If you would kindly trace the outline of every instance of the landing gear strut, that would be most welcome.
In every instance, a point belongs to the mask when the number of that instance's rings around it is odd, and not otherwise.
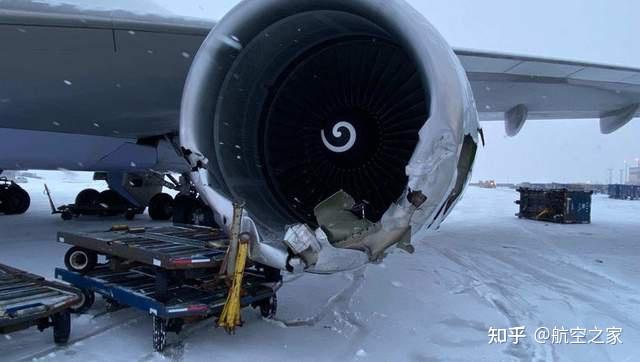
[[[25,190],[14,182],[10,181],[5,178],[0,178],[0,213],[11,214],[23,214],[29,209],[30,203],[30,196]]]

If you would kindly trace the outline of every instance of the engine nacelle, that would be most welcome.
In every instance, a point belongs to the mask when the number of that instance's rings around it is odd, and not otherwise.
[[[180,135],[182,147],[187,150],[193,163],[208,170],[203,184],[216,191],[206,198],[223,215],[220,199],[242,200],[262,234],[273,240],[282,240],[287,225],[302,223],[312,226],[318,225],[313,210],[321,202],[340,190],[344,190],[358,202],[366,204],[366,216],[386,230],[410,226],[413,234],[440,224],[460,195],[468,179],[478,142],[478,119],[468,79],[452,49],[426,19],[403,0],[262,0],[242,2],[226,15],[209,34],[195,58],[186,83],[182,101]]]

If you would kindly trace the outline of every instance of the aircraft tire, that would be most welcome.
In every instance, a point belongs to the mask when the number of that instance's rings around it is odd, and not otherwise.
[[[84,189],[76,196],[75,201],[75,205],[78,207],[95,207],[97,204],[100,197],[100,192],[94,189]]]
[[[165,221],[171,219],[173,215],[174,199],[169,195],[165,193],[158,193],[150,200],[148,208],[149,214],[152,220],[160,220]]]
[[[29,195],[24,189],[14,184],[8,188],[5,193],[5,200],[3,200],[5,205],[4,212],[12,215],[23,214],[29,209],[31,200]]]

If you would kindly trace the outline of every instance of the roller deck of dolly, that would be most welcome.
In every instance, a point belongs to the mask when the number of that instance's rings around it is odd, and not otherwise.
[[[176,226],[154,228],[125,228],[121,231],[83,232],[59,232],[57,241],[79,247],[112,257],[120,258],[169,270],[174,270],[200,268],[216,268],[221,265],[228,245],[228,237],[222,230],[212,228],[195,226]]]

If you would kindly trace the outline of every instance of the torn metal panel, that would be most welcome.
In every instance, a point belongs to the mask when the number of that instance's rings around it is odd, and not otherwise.
[[[197,172],[199,191],[222,220],[229,217],[229,199],[247,201],[247,221],[253,227],[252,259],[271,265],[282,264],[282,247],[317,270],[340,270],[348,267],[347,258],[339,262],[337,251],[354,251],[373,261],[381,257],[389,247],[401,243],[406,250],[410,250],[410,239],[430,228],[437,228],[460,197],[472,167],[476,147],[469,147],[468,143],[478,144],[478,116],[472,90],[463,67],[449,45],[423,17],[403,0],[297,1],[296,7],[286,6],[275,0],[265,0],[258,2],[242,2],[232,13],[221,20],[208,36],[194,60],[183,94],[180,137],[182,146],[191,152],[189,157],[194,168],[207,170]],[[316,217],[307,212],[309,205],[273,186],[273,174],[280,174],[285,167],[270,169],[269,156],[260,142],[253,143],[238,135],[248,129],[253,136],[268,128],[269,124],[255,121],[267,118],[272,109],[267,107],[289,77],[305,59],[298,58],[320,54],[341,39],[348,45],[353,33],[362,34],[352,46],[364,53],[377,43],[381,53],[400,47],[409,62],[406,66],[416,68],[410,79],[420,79],[420,95],[429,109],[419,130],[411,135],[418,139],[409,160],[387,166],[404,171],[406,182],[384,207],[375,222],[360,218],[344,207],[328,204],[335,202],[351,206],[356,202],[343,195],[343,200],[329,198],[328,203],[314,204],[312,210]],[[366,139],[366,132],[333,133],[345,143],[330,142],[333,148],[327,146],[330,127],[314,136],[316,142],[333,152],[329,157],[336,157],[358,147],[358,143]],[[286,144],[302,141],[294,132],[277,139],[278,155],[286,155]],[[269,64],[246,62],[258,50],[274,52]],[[314,79],[321,79],[331,74],[301,72],[301,76],[309,76],[306,87],[314,87]],[[256,79],[262,79],[274,88],[270,91],[249,89]],[[302,180],[284,177],[291,188],[313,188]],[[333,125],[350,124],[355,131],[358,122],[341,118],[326,121]],[[331,251],[334,266],[321,268],[319,264],[327,265],[325,250]],[[378,183],[374,189],[387,188],[388,184],[369,175],[368,179]],[[359,195],[357,202],[372,201],[373,195]],[[374,61],[354,50],[359,62]],[[312,230],[322,231],[327,238],[312,237]],[[314,166],[301,163],[298,168],[310,167],[308,174],[314,171]],[[342,186],[358,190],[354,183],[346,183]],[[336,66],[329,57],[325,68]],[[305,52],[311,47],[317,47],[314,52]],[[390,108],[388,112],[407,111]],[[246,117],[254,112],[258,117]],[[308,152],[311,148],[294,152]],[[321,174],[315,178],[332,176]],[[265,109],[255,109],[264,104]],[[386,130],[376,130],[375,135]]]

